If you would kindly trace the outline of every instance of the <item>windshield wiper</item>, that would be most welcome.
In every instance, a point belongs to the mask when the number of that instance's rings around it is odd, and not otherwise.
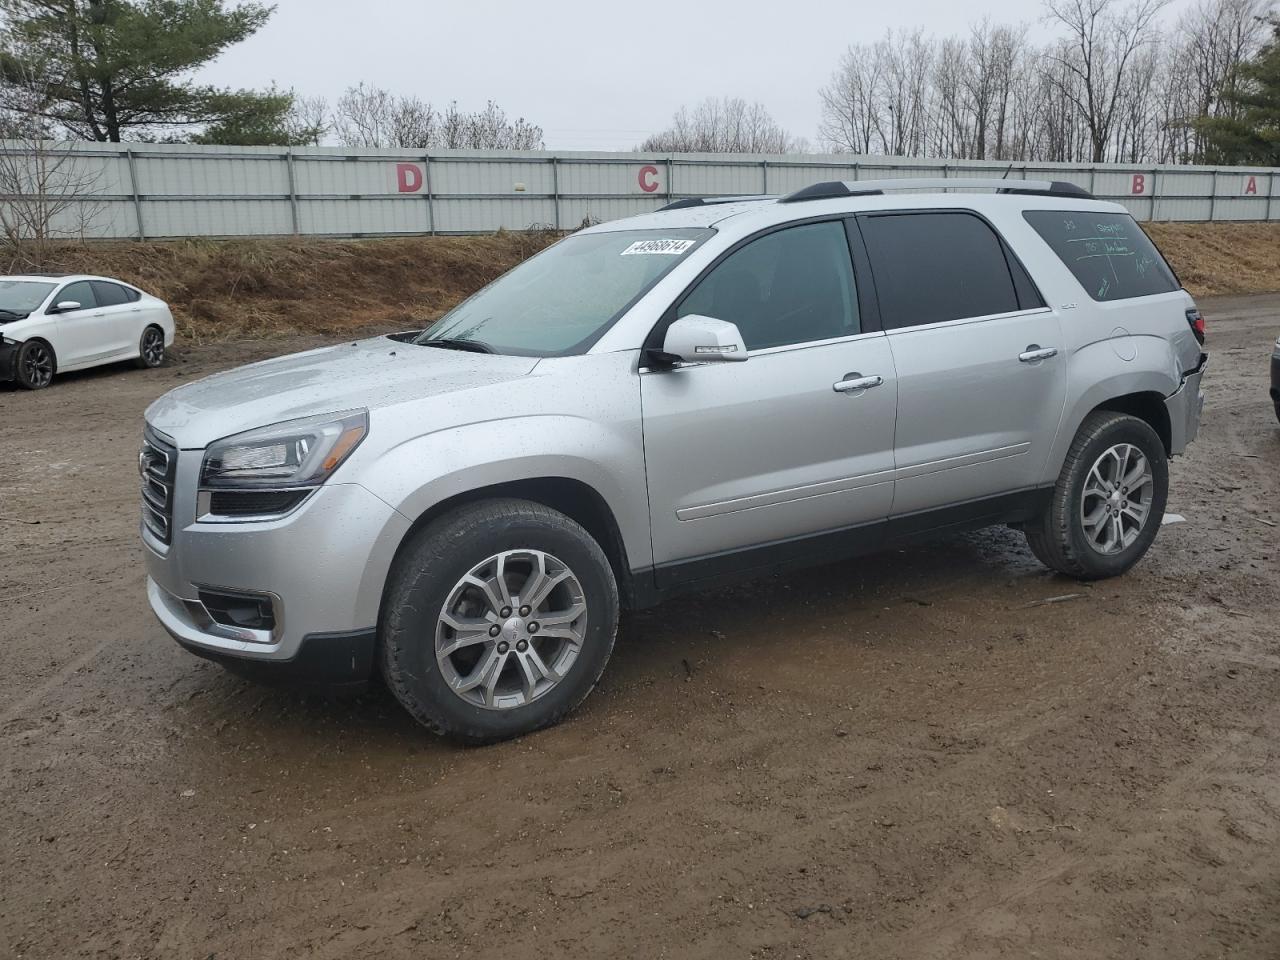
[[[493,347],[480,341],[461,338],[433,338],[417,341],[419,345],[429,346],[468,352],[488,354],[492,354],[496,352]]]
[[[4,315],[11,319],[21,319],[27,316],[28,314],[15,311],[5,308],[0,308],[0,315]]]

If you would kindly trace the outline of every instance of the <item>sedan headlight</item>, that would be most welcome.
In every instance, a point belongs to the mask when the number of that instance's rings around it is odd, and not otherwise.
[[[288,421],[253,430],[216,441],[208,447],[203,461],[200,486],[207,489],[274,490],[317,486],[325,482],[356,448],[368,433],[368,411],[358,410]]]

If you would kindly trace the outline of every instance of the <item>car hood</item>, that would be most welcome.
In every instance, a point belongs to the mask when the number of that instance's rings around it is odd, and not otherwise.
[[[382,337],[290,355],[247,365],[179,387],[154,402],[145,413],[147,423],[176,441],[182,449],[200,449],[214,440],[257,427],[319,414],[361,408],[376,409],[448,393],[461,392],[526,376],[537,364],[537,358],[489,355],[422,346]]]

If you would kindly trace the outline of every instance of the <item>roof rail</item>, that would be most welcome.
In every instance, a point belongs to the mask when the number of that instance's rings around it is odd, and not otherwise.
[[[776,195],[742,195],[738,196],[690,197],[675,200],[659,208],[657,212],[667,211],[702,206],[732,203],[737,202],[773,200],[778,199]]]
[[[954,177],[942,178],[899,178],[859,181],[831,181],[816,183],[782,197],[778,202],[787,203],[810,200],[872,195],[879,195],[892,190],[992,190],[1004,194],[1067,196],[1083,199],[1093,199],[1093,195],[1075,184],[1064,181],[1019,180]]]

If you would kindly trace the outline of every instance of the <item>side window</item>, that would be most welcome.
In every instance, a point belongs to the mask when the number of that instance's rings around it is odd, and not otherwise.
[[[1090,296],[1099,302],[1165,293],[1180,289],[1180,283],[1154,244],[1131,216],[1123,213],[1098,213],[1087,211],[1025,211],[1023,216],[1068,268]]]
[[[90,281],[98,306],[112,306],[124,304],[130,301],[126,289],[116,284],[102,281]]]
[[[1012,274],[1001,240],[985,222],[971,214],[958,211],[867,216],[859,220],[868,251],[885,330],[1016,311],[1020,308]]]
[[[770,233],[743,246],[715,267],[680,304],[676,316],[698,314],[736,323],[749,350],[848,336],[860,332],[856,293],[851,258],[843,222],[835,221],[796,226]]]
[[[135,289],[127,287],[122,287],[122,289],[128,302],[138,302],[141,298],[141,292]]]
[[[80,281],[68,285],[55,296],[55,303],[66,301],[75,301],[80,303],[82,309],[96,308],[98,304],[89,281]]]

